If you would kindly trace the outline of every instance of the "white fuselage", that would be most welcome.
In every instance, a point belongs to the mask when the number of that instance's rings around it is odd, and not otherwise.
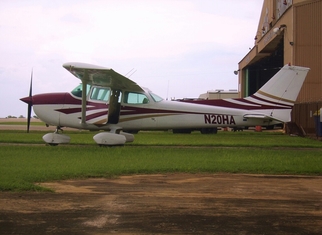
[[[150,102],[143,104],[127,104],[122,102],[120,111],[119,122],[115,125],[126,130],[144,130],[196,128],[234,127],[255,126],[260,125],[262,126],[275,124],[280,122],[274,121],[269,121],[262,119],[248,119],[243,116],[247,113],[249,114],[249,110],[240,108],[220,107],[213,105],[189,103],[177,101],[168,101],[164,100],[156,102],[152,99],[148,92],[144,93],[148,98]],[[85,123],[81,121],[81,110],[82,106],[80,98],[74,96],[69,93],[56,93],[55,95],[51,94],[46,95],[60,98],[57,99],[63,101],[62,103],[52,101],[52,104],[41,104],[41,102],[35,102],[37,99],[37,95],[33,97],[34,101],[33,108],[38,117],[49,125],[70,127],[79,129],[102,130],[108,130],[112,128],[108,121],[108,104],[98,101],[87,101],[86,119]],[[257,114],[261,114],[261,109],[257,110],[253,106],[252,113]]]

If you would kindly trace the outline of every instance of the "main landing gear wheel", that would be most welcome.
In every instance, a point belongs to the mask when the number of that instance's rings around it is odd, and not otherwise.
[[[93,137],[94,141],[100,146],[122,146],[127,142],[133,142],[134,140],[134,135],[132,135],[132,134],[120,131],[117,135],[117,133],[105,132],[101,132],[97,134]]]

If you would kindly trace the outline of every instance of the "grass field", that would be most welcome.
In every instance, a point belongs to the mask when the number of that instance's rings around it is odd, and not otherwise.
[[[23,131],[0,130],[0,191],[45,190],[34,183],[40,182],[75,178],[98,177],[113,177],[126,174],[142,174],[176,172],[201,173],[214,173],[223,172],[228,173],[285,174],[322,175],[322,142],[306,138],[296,137],[291,137],[280,132],[220,132],[216,135],[203,135],[198,133],[186,134],[173,134],[169,132],[141,132],[135,135],[135,141],[122,147],[97,147],[92,138],[96,133],[85,131],[68,131],[64,132],[71,137],[71,144],[53,147],[47,146],[42,142],[42,136],[47,132],[39,131],[33,131],[28,134]]]

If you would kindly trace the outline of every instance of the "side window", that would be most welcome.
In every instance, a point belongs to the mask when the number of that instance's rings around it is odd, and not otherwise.
[[[124,94],[124,98],[123,102],[129,104],[145,104],[149,103],[149,100],[145,94],[131,92],[127,92]]]
[[[97,87],[93,87],[92,91],[91,92],[90,99],[93,100],[102,101],[107,102],[109,100],[110,94],[110,90],[109,88]]]

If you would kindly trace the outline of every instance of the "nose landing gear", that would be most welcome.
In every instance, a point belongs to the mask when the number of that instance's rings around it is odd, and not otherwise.
[[[52,146],[57,146],[59,144],[65,144],[70,142],[70,137],[66,135],[62,134],[63,130],[60,126],[57,126],[57,127],[54,133],[48,133],[42,137],[44,141],[48,144]]]

